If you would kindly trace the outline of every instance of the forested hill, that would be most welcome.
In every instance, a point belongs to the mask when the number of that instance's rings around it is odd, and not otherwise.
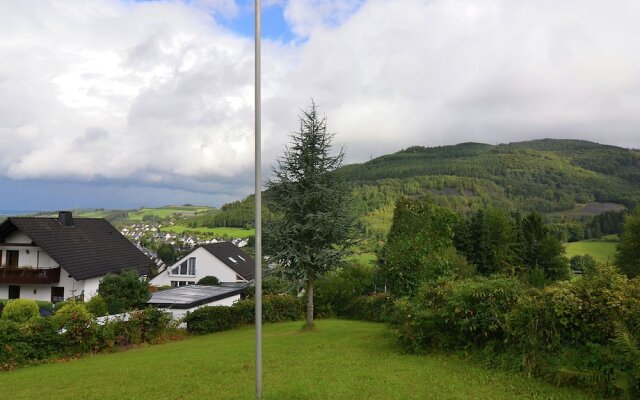
[[[616,202],[632,208],[639,199],[640,187],[640,151],[576,140],[543,139],[539,140],[498,145],[471,143],[429,148],[414,146],[393,154],[382,156],[364,163],[345,166],[342,171],[349,182],[362,186],[408,183],[416,193],[403,193],[409,195],[435,189],[452,193],[458,188],[460,193],[476,194],[474,190],[479,185],[496,192],[494,197],[504,197],[515,207],[525,210],[529,209],[546,212],[572,209],[575,203],[602,202]],[[417,180],[424,181],[426,176],[431,181],[438,176],[440,181],[434,188],[433,182],[411,182]]]
[[[430,196],[438,204],[461,212],[486,207],[496,207],[507,210],[535,211],[550,213],[572,210],[580,204],[599,202],[619,203],[633,209],[640,200],[640,151],[576,140],[543,139],[539,140],[498,145],[471,143],[429,148],[414,146],[399,152],[375,158],[365,163],[348,165],[340,169],[352,187],[353,203],[366,237],[385,238],[392,220],[394,203],[400,196],[417,197]],[[244,226],[253,222],[253,199],[249,197],[241,201],[225,205],[217,218],[232,226]],[[217,221],[193,221],[193,224],[222,223]],[[270,205],[266,195],[264,204]]]

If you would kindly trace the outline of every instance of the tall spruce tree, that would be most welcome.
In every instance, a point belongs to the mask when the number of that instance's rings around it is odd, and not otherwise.
[[[352,242],[354,220],[349,209],[350,192],[347,185],[336,170],[341,166],[344,156],[342,148],[336,156],[331,154],[333,134],[327,133],[326,118],[318,116],[314,102],[299,118],[300,126],[299,131],[293,133],[290,138],[290,143],[274,169],[274,178],[267,183],[270,208],[277,217],[265,225],[264,239],[265,251],[271,261],[278,263],[288,276],[304,284],[307,298],[307,309],[306,324],[308,328],[313,327],[313,291],[315,281],[328,271],[338,267]]]

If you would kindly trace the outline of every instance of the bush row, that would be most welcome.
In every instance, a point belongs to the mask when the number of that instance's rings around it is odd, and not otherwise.
[[[189,332],[197,334],[202,334],[227,330],[243,325],[253,324],[255,320],[255,299],[247,299],[236,302],[231,306],[214,306],[204,307],[187,314],[184,319]],[[275,322],[294,321],[303,318],[304,310],[302,302],[296,297],[289,295],[264,295],[262,303],[263,317],[263,321],[268,322]]]
[[[44,360],[112,349],[122,346],[144,343],[151,343],[161,340],[167,331],[171,319],[166,314],[154,308],[131,312],[128,320],[115,320],[97,324],[92,314],[87,311],[84,305],[77,303],[68,303],[51,318],[37,316],[20,321],[9,318],[0,318],[0,369],[10,369],[26,364]]]
[[[624,382],[625,394],[640,397],[640,347],[640,343],[633,336],[640,331],[640,279],[630,280],[618,273],[614,267],[605,265],[589,272],[580,279],[561,282],[539,289],[525,287],[517,279],[499,276],[444,282],[423,286],[416,297],[396,300],[390,320],[400,342],[408,351],[453,350],[472,351],[495,363],[518,368],[530,373],[559,381],[580,381],[613,394],[621,390],[616,385]]]

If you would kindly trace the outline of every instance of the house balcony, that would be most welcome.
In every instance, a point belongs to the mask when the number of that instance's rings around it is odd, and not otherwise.
[[[60,267],[45,269],[37,269],[30,267],[0,267],[0,284],[50,284],[59,282],[60,278]]]

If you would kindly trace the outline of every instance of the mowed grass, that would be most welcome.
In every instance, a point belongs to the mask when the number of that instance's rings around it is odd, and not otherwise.
[[[180,234],[185,233],[196,234],[201,236],[210,237],[247,238],[255,235],[255,229],[249,229],[230,227],[220,227],[208,228],[204,227],[192,228],[182,225],[175,225],[161,228],[161,231],[166,232],[170,232]]]
[[[570,258],[577,255],[583,255],[588,254],[592,256],[596,261],[604,263],[605,262],[613,262],[615,255],[617,242],[613,241],[599,240],[586,240],[565,244],[566,251],[566,255]]]
[[[264,325],[264,399],[282,400],[293,399],[440,399],[494,399],[590,399],[594,397],[574,389],[556,387],[515,374],[490,370],[455,357],[434,355],[404,355],[395,345],[382,324],[335,320],[319,320],[315,332],[301,332],[302,322]],[[10,372],[0,373],[0,399],[27,399],[40,398],[63,399],[254,399],[254,331],[251,326],[241,329],[113,354],[92,356],[69,362],[29,367]]]

